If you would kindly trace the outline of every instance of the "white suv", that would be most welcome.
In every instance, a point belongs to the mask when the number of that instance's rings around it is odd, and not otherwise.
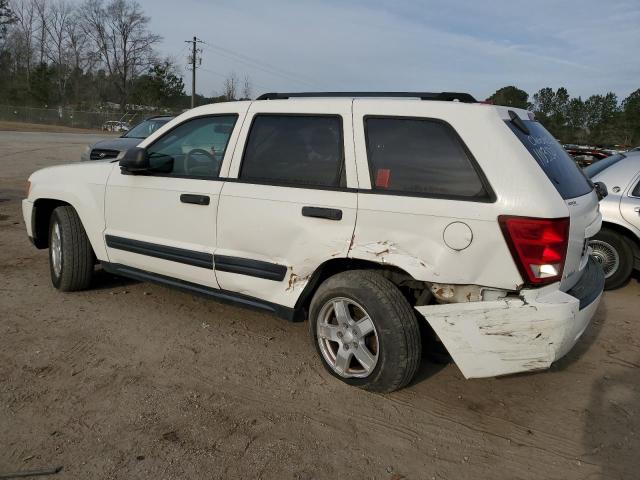
[[[311,338],[328,372],[348,383],[374,391],[391,391],[407,384],[416,372],[428,336],[443,344],[466,378],[493,376],[545,368],[573,347],[596,310],[603,288],[603,272],[589,257],[586,239],[598,232],[601,222],[596,192],[553,137],[527,111],[477,103],[469,94],[452,93],[328,93],[324,94],[265,94],[259,100],[204,105],[177,117],[134,148],[118,163],[99,161],[47,168],[33,173],[23,211],[28,234],[38,248],[49,248],[52,282],[62,292],[88,288],[96,262],[108,272],[165,285],[267,311],[294,321],[309,319]]]

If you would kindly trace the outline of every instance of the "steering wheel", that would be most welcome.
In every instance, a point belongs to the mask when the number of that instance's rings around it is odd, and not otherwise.
[[[190,150],[185,156],[184,161],[184,170],[186,174],[198,173],[192,171],[195,169],[201,169],[203,168],[215,170],[214,164],[216,161],[215,157],[211,153],[204,149],[198,148]],[[203,165],[192,157],[196,155],[204,155],[207,159],[207,163]],[[192,163],[196,163],[196,165],[189,165]]]

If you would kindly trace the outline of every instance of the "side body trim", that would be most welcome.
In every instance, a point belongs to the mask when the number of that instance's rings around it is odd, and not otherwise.
[[[213,269],[213,255],[209,253],[195,251],[162,245],[110,235],[105,235],[105,240],[108,247],[116,249],[176,262],[203,268]]]
[[[243,258],[220,255],[214,255],[215,271],[226,272],[256,277],[276,281],[280,281],[284,280],[287,271],[287,267],[283,265],[267,262]]]

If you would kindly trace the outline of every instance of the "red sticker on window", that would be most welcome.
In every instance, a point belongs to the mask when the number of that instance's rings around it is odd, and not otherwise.
[[[390,176],[390,169],[378,169],[376,173],[376,175],[375,186],[381,188],[388,188],[389,184]]]

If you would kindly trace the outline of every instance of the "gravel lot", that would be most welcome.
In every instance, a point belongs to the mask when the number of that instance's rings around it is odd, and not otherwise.
[[[575,349],[548,372],[466,382],[455,365],[436,365],[425,359],[415,381],[406,389],[387,395],[372,394],[343,385],[326,374],[308,339],[307,324],[291,324],[271,316],[210,301],[160,287],[98,274],[92,291],[60,294],[50,284],[46,252],[32,247],[26,236],[19,203],[29,174],[40,167],[77,160],[84,146],[96,136],[78,134],[0,132],[0,449],[0,473],[63,465],[56,479],[276,478],[281,479],[343,478],[418,479],[631,479],[640,476],[640,282],[635,278],[625,288],[606,294],[594,321]]]

